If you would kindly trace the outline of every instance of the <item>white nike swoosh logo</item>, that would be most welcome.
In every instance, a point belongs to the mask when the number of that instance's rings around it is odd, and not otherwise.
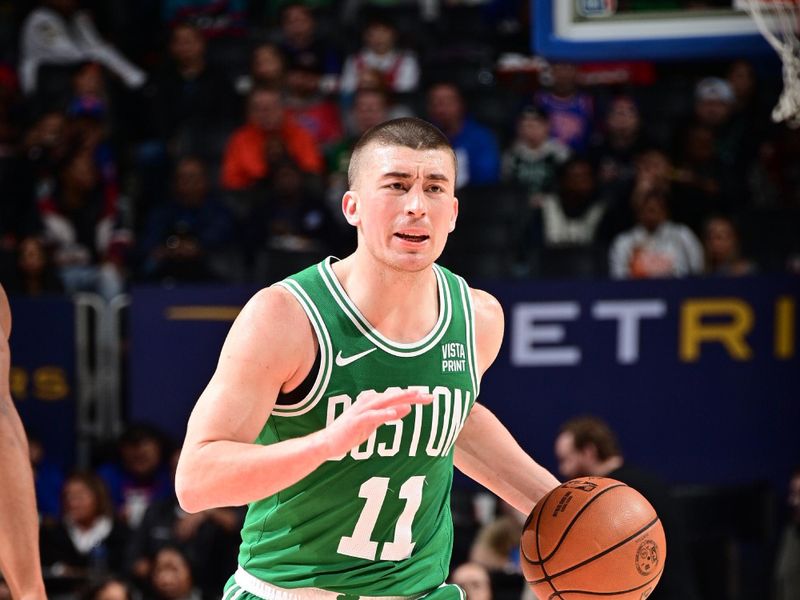
[[[375,346],[365,351],[348,357],[343,357],[340,349],[335,358],[335,364],[340,367],[346,366],[354,362],[372,352],[378,349]]]

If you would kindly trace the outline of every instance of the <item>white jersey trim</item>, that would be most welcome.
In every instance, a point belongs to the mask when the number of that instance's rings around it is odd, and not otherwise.
[[[332,344],[331,339],[323,320],[316,306],[300,285],[295,280],[287,279],[275,284],[282,287],[291,293],[303,309],[313,328],[319,342],[320,360],[320,366],[314,383],[307,396],[295,404],[287,405],[276,405],[271,412],[274,416],[290,417],[303,415],[312,409],[322,398],[329,383],[332,371]]]
[[[373,344],[389,354],[399,357],[414,357],[423,354],[432,348],[441,339],[448,328],[452,319],[452,302],[450,290],[446,278],[436,264],[432,266],[437,280],[440,308],[437,322],[428,334],[420,340],[410,343],[399,343],[387,338],[374,328],[353,303],[344,290],[332,270],[329,257],[317,266],[324,282],[335,301],[362,335],[369,339]]]
[[[458,280],[465,313],[467,349],[467,354],[476,402],[480,391],[480,377],[477,365],[477,350],[475,334],[475,326],[474,309],[469,288],[465,280],[461,276],[456,276]]]
[[[246,571],[243,567],[239,566],[234,576],[236,584],[246,591],[264,600],[334,600],[343,594],[318,588],[310,588],[310,587],[289,589],[276,586],[261,580]],[[360,598],[366,600],[415,600],[423,596],[367,596],[361,595]]]

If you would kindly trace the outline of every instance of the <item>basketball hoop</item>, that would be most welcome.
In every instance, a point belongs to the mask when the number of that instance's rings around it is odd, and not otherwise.
[[[772,119],[776,122],[786,122],[792,128],[800,127],[800,40],[797,35],[800,30],[800,0],[738,0],[738,4],[751,15],[761,33],[779,55],[783,64],[784,89],[772,113]]]

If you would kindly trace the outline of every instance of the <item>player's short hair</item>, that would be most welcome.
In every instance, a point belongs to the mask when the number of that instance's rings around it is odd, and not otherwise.
[[[597,450],[598,458],[602,461],[615,456],[620,456],[622,452],[616,435],[607,423],[598,417],[588,415],[571,419],[561,426],[559,433],[572,433],[575,449],[582,450],[593,444]]]
[[[352,188],[355,183],[361,151],[370,144],[375,144],[383,146],[399,146],[406,147],[416,150],[448,150],[452,155],[455,169],[457,170],[456,156],[448,139],[438,128],[424,120],[414,117],[405,117],[386,121],[371,128],[364,133],[356,144],[352,152],[348,172],[348,187]]]

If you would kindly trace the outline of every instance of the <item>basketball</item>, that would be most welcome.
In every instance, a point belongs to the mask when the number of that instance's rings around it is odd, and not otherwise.
[[[539,600],[590,600],[601,596],[607,599],[643,600],[649,596],[661,577],[666,557],[666,544],[664,531],[657,514],[649,502],[636,490],[619,481],[603,477],[586,477],[569,481],[552,490],[538,502],[526,521],[521,538],[521,565],[526,580]]]

